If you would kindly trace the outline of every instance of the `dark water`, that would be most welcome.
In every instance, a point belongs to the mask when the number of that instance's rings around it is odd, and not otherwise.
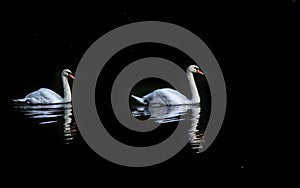
[[[50,134],[56,134],[46,142],[44,148],[49,144],[55,146],[56,144],[60,146],[65,145],[72,145],[70,146],[62,146],[68,149],[73,148],[82,147],[84,142],[78,131],[75,119],[72,110],[72,104],[70,103],[65,104],[33,105],[28,104],[12,103],[13,110],[11,115],[15,116],[16,118],[20,118],[18,124],[22,124],[26,130],[39,137],[48,137],[50,132]],[[173,124],[177,122],[181,122],[181,126],[187,126],[189,131],[185,133],[189,139],[188,148],[192,150],[196,153],[201,153],[202,148],[201,143],[205,142],[204,135],[206,124],[204,123],[200,124],[201,114],[201,110],[199,105],[179,105],[177,106],[136,106],[132,107],[132,117],[140,119],[141,118],[147,119],[161,126],[174,126]],[[40,142],[40,140],[36,140],[36,142]]]
[[[199,106],[189,105],[167,106],[148,106],[135,106],[132,111],[133,117],[140,119],[145,118],[162,126],[171,126],[167,124],[175,122],[181,122],[181,126],[185,126],[189,127],[187,134],[189,138],[189,144],[191,149],[195,150],[196,153],[200,153],[203,148],[201,143],[205,142],[204,135],[206,125],[199,125],[200,115],[201,110]]]
[[[23,105],[10,103],[10,110],[6,113],[9,124],[4,129],[10,132],[5,136],[7,159],[11,163],[7,171],[13,171],[17,170],[25,174],[27,169],[47,174],[51,171],[57,171],[56,174],[80,171],[81,172],[100,169],[105,170],[116,170],[120,172],[130,170],[128,167],[124,167],[110,162],[104,159],[97,154],[86,144],[79,131],[72,110],[72,104],[42,105]],[[180,152],[170,159],[163,163],[147,168],[154,169],[160,169],[168,173],[171,168],[176,168],[189,169],[191,164],[204,167],[205,165],[200,161],[204,156],[199,153],[202,149],[201,145],[205,140],[204,133],[206,123],[199,123],[201,116],[205,110],[201,111],[200,107],[196,105],[183,105],[181,106],[161,106],[157,107],[134,106],[132,113],[133,118],[145,117],[162,127],[176,128],[177,122],[182,122],[180,126],[188,126],[189,128],[185,135],[190,138],[186,146]]]
[[[42,129],[46,126],[62,127],[63,129],[64,144],[71,144],[72,142],[76,137],[77,133],[77,129],[75,121],[72,110],[72,105],[71,103],[63,104],[36,105],[24,104],[20,104],[16,103],[12,105],[14,109],[16,114],[21,114],[28,119],[23,121],[29,121],[31,122],[33,126],[41,126]],[[62,133],[58,133],[59,136]]]
[[[181,175],[185,173],[189,176],[184,182],[195,180],[197,185],[203,181],[202,175],[209,170],[222,168],[226,170],[262,169],[269,167],[270,161],[282,151],[286,155],[284,147],[278,147],[280,143],[287,143],[282,137],[290,134],[288,128],[295,123],[288,120],[291,115],[284,116],[284,113],[292,112],[291,108],[280,106],[284,104],[295,104],[287,102],[295,86],[289,83],[296,80],[297,74],[289,74],[290,67],[297,64],[299,55],[298,50],[299,1],[272,2],[268,1],[234,2],[210,0],[198,2],[172,2],[152,0],[143,4],[125,2],[119,6],[114,3],[109,6],[91,6],[84,11],[82,3],[76,8],[69,4],[65,7],[59,5],[33,6],[26,2],[26,6],[14,4],[5,8],[8,13],[4,15],[2,44],[3,54],[1,78],[1,154],[4,174],[14,178],[10,183],[18,181],[18,177],[28,176],[34,181],[35,175],[45,176],[47,180],[42,183],[47,183],[59,177],[64,178],[64,182],[76,181],[81,174],[107,173],[112,169],[115,180],[125,174],[132,175],[130,181],[134,177],[132,173],[144,175],[148,169],[152,171],[151,176],[158,174],[164,178],[171,173]],[[60,71],[66,67],[75,72],[78,63],[85,52],[92,43],[105,33],[124,24],[146,20],[156,20],[170,22],[186,28],[201,38],[214,54],[223,72],[227,90],[227,107],[225,119],[221,131],[209,149],[199,154],[202,138],[201,133],[208,121],[205,105],[200,107],[200,116],[194,115],[191,109],[178,111],[176,117],[168,116],[161,118],[152,114],[151,121],[167,126],[182,121],[192,127],[194,121],[201,121],[190,134],[197,135],[195,145],[191,142],[179,153],[164,163],[143,169],[134,170],[116,165],[102,158],[90,149],[81,136],[72,113],[72,108],[68,105],[46,107],[34,106],[15,106],[10,100],[14,98],[21,98],[42,86],[61,93]],[[134,50],[118,59],[118,64],[111,65],[104,77],[117,73],[126,65],[125,61],[133,61],[148,55],[156,57],[167,52],[159,49],[159,53],[152,53],[153,49],[147,47],[144,51]],[[152,109],[135,108],[132,114],[139,118],[150,118]],[[179,60],[180,63],[186,64],[174,51],[169,56],[171,61]],[[272,166],[284,165],[286,161],[279,157]],[[107,89],[113,81],[104,79]],[[286,82],[283,78],[293,77]],[[145,93],[137,93],[139,97]],[[274,172],[281,173],[277,168]],[[171,181],[178,180],[172,177]],[[96,179],[100,179],[100,174]]]

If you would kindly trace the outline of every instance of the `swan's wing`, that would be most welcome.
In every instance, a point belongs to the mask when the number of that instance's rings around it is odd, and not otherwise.
[[[26,101],[27,101],[33,104],[45,104],[54,103],[58,103],[62,102],[62,98],[55,92],[49,89],[45,88],[40,88],[40,89],[29,94],[25,97]]]
[[[164,88],[162,89],[158,89],[147,95],[146,95],[143,97],[144,101],[148,102],[148,103],[155,98],[158,98],[164,101],[165,105],[173,105],[186,104],[190,104],[190,100],[185,96],[179,92],[175,90],[168,88]]]
[[[55,92],[49,89],[45,88],[40,88],[39,90],[41,94],[44,98],[47,98],[51,100],[62,100],[62,97]]]

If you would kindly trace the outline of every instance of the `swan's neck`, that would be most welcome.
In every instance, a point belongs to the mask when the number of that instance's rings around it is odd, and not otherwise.
[[[191,90],[192,100],[191,98],[192,103],[200,103],[200,99],[199,95],[195,82],[194,77],[192,73],[188,71],[187,74],[187,76],[189,84]]]
[[[64,76],[62,76],[63,89],[64,93],[64,99],[63,97],[64,102],[71,102],[71,90],[68,82],[68,78]]]

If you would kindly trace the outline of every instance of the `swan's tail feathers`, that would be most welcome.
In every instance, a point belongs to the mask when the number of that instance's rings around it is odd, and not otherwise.
[[[26,102],[26,99],[13,99],[13,102]]]
[[[131,95],[131,97],[138,101],[140,103],[144,105],[148,104],[145,102],[143,102],[145,101],[141,98],[133,95]]]

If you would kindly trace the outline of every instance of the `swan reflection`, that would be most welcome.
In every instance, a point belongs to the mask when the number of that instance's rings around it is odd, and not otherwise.
[[[74,138],[76,135],[77,130],[76,129],[76,123],[75,123],[73,114],[72,109],[72,104],[70,103],[64,103],[66,104],[62,104],[40,105],[18,104],[14,104],[14,109],[18,111],[24,115],[29,118],[35,123],[40,125],[51,124],[56,124],[63,125],[65,144],[69,144]]]
[[[173,122],[185,121],[187,126],[190,126],[187,133],[189,136],[189,141],[191,148],[196,150],[197,154],[202,148],[202,143],[205,142],[204,137],[204,130],[200,130],[199,127],[200,112],[201,110],[199,106],[195,105],[179,105],[173,106],[161,105],[155,106],[148,105],[150,106],[136,106],[132,108],[132,115],[139,119],[143,119],[148,118],[148,119],[160,124],[165,124]]]
[[[191,148],[196,150],[198,153],[202,148],[202,143],[205,142],[204,135],[204,129],[199,127],[200,111],[200,107],[196,105],[179,105],[175,106],[157,105],[151,105],[147,106],[135,106],[132,110],[132,115],[137,118],[148,119],[153,121],[159,124],[167,124],[173,122],[185,121],[184,125],[189,126],[187,134],[189,137],[189,141]],[[71,143],[77,135],[77,129],[72,109],[72,103],[67,103],[65,104],[41,105],[15,104],[13,108],[31,120],[29,121],[35,124],[47,126],[50,125],[58,125],[63,127],[63,132],[65,144]]]

